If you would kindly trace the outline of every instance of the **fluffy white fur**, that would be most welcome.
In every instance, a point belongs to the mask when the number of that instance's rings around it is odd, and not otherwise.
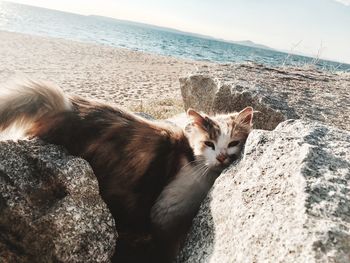
[[[0,140],[6,140],[10,139],[15,140],[25,138],[26,132],[31,126],[32,123],[44,115],[71,109],[72,105],[69,99],[58,86],[51,83],[39,81],[35,81],[28,79],[16,79],[0,85]]]

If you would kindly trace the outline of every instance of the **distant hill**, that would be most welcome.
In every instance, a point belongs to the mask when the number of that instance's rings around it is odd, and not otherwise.
[[[103,20],[113,21],[113,20],[118,22],[119,23],[127,24],[132,25],[144,27],[158,30],[185,35],[195,37],[206,39],[213,40],[230,43],[237,44],[250,47],[270,50],[274,50],[273,48],[260,44],[254,42],[250,40],[238,41],[233,41],[222,39],[217,38],[206,35],[195,33],[183,31],[176,29],[165,27],[150,24],[132,21],[128,20],[124,20],[108,17],[93,15],[90,16],[93,17]]]
[[[250,40],[245,40],[243,41],[230,41],[233,43],[237,44],[251,47],[264,49],[271,50],[276,50],[272,48],[261,44],[256,43]]]
[[[125,20],[114,18],[102,16],[94,15],[90,15],[90,17],[99,18],[97,19],[111,21],[116,21],[119,23],[132,25],[159,30],[174,33],[185,35],[202,38],[206,39],[217,40],[219,40],[215,38],[210,36],[190,32],[182,31],[177,29],[159,26],[145,23],[127,20]]]

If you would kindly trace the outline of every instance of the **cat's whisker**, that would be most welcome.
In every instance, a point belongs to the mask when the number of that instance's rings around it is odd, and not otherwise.
[[[198,162],[193,166],[192,167],[192,168],[198,170],[204,167],[206,167],[206,164],[203,162]]]
[[[183,169],[187,167],[187,166],[192,165],[194,164],[195,165],[191,168],[195,168],[201,165],[203,165],[205,164],[201,161],[195,160],[193,161],[188,163],[182,167],[180,168]]]
[[[209,167],[206,167],[208,168],[204,171],[203,175],[206,175],[209,171]]]
[[[202,165],[204,165],[205,158],[203,157],[199,158],[194,159],[196,160],[191,161],[183,166],[183,167],[180,168],[183,169],[188,166],[194,164],[196,164],[193,168],[197,166],[198,165],[204,164]]]
[[[209,167],[205,165],[202,165],[204,166],[197,168],[199,169],[195,171],[193,175],[194,176],[202,177],[205,173],[206,170],[209,170]]]
[[[210,167],[206,166],[202,174],[202,176],[206,175],[208,173],[209,169],[209,168]]]
[[[197,162],[199,161],[195,159],[195,160],[189,162],[179,169],[184,169],[184,168]]]

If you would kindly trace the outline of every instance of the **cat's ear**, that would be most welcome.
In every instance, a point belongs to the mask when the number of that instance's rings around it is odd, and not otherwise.
[[[252,126],[253,117],[253,113],[254,111],[252,107],[247,107],[245,108],[239,112],[236,118],[237,122],[240,124],[245,125]]]
[[[206,121],[204,116],[203,116],[199,113],[193,109],[191,108],[190,107],[187,111],[187,115],[193,120],[193,123],[198,125],[202,126],[204,125]]]
[[[214,127],[214,122],[208,117],[199,113],[193,109],[191,108],[190,107],[187,111],[187,115],[192,119],[193,119],[193,123],[199,127],[205,130],[205,131],[209,131],[209,130],[213,125]]]

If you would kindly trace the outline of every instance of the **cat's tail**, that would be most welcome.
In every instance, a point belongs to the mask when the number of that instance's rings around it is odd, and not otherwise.
[[[70,110],[72,109],[72,105],[69,99],[58,86],[50,83],[26,79],[22,80],[12,81],[4,84],[0,84],[0,140],[11,139],[21,139],[27,137],[27,132],[32,126],[34,122],[46,115],[54,114],[58,112]]]

